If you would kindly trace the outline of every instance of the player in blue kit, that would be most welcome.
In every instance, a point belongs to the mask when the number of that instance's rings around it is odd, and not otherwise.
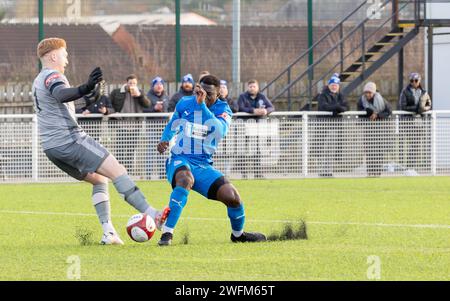
[[[176,136],[175,144],[171,149],[169,157],[166,162],[167,179],[171,183],[173,190],[169,202],[170,212],[166,222],[162,229],[163,233],[159,242],[160,247],[170,245],[173,238],[174,229],[186,204],[190,190],[194,190],[209,199],[223,202],[227,207],[232,230],[231,242],[257,242],[266,241],[265,235],[258,233],[243,232],[245,217],[244,207],[239,194],[235,187],[226,179],[222,173],[213,167],[212,157],[217,148],[219,143],[227,134],[232,118],[232,113],[228,104],[218,98],[219,94],[220,82],[218,78],[212,75],[207,75],[201,79],[200,83],[195,86],[194,95],[183,97],[177,105],[174,114],[165,129],[158,147],[159,153],[164,153],[169,147],[169,142]]]

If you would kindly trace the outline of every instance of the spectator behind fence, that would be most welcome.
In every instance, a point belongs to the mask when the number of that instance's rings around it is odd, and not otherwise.
[[[326,112],[332,112],[334,117],[341,113],[348,111],[349,109],[348,103],[346,101],[344,95],[340,91],[340,79],[338,74],[334,74],[330,79],[327,86],[324,89],[318,96],[318,110]]]
[[[228,87],[227,85],[227,81],[223,80],[221,80],[220,83],[220,91],[219,89],[220,99],[221,99],[227,102],[231,109],[233,113],[235,113],[239,111],[239,106],[236,100],[233,100],[229,95]]]
[[[408,116],[403,116],[401,119],[400,134],[401,132],[401,164],[405,165],[409,169],[418,172],[425,172],[432,162],[424,154],[431,153],[431,137],[427,134],[427,129],[431,124],[424,118],[408,118]],[[417,73],[411,73],[409,77],[410,81],[407,87],[401,93],[398,105],[398,109],[416,114],[415,117],[419,117],[424,113],[432,109],[432,102],[430,96],[423,88],[421,84],[421,76]]]
[[[150,108],[150,102],[149,100],[138,87],[138,80],[136,75],[132,74],[126,78],[127,83],[120,88],[113,90],[110,95],[110,99],[113,107],[116,112],[125,113],[142,113],[145,108]]]
[[[266,116],[273,112],[275,109],[271,102],[264,94],[260,93],[258,81],[253,79],[247,83],[247,90],[245,93],[241,94],[238,100],[239,112],[244,112],[256,115],[261,117]]]
[[[342,158],[343,131],[342,127],[331,121],[326,117],[322,125],[317,128],[318,143],[314,145],[318,152],[322,152],[326,154],[319,162],[319,177],[332,177],[334,172],[339,169]],[[334,74],[329,80],[327,85],[318,96],[318,107],[319,111],[332,112],[334,118],[349,109],[349,107],[344,96],[340,91],[340,81],[339,74]]]
[[[164,80],[160,77],[155,77],[152,81],[150,90],[148,91],[147,96],[151,103],[150,107],[144,109],[144,112],[149,113],[159,113],[168,112],[169,99],[164,89]]]
[[[195,83],[195,82],[191,74],[188,74],[183,77],[181,85],[179,91],[172,96],[169,102],[168,109],[169,112],[174,112],[176,106],[180,99],[186,96],[192,96]]]
[[[113,90],[110,95],[112,105],[115,111],[119,113],[143,113],[144,108],[149,108],[151,105],[150,101],[138,87],[138,77],[132,74],[127,77],[127,83],[120,88]],[[140,127],[137,123],[138,118],[131,119],[129,118],[124,120],[126,122],[119,122],[117,132],[117,158],[127,169],[130,173],[133,171],[134,159],[136,144],[139,139]]]
[[[159,141],[162,129],[161,125],[167,123],[166,118],[163,117],[159,118],[149,118],[148,122],[146,122],[146,131],[149,140],[147,144],[147,152],[145,164],[147,178],[163,179],[165,175],[163,165],[164,160],[160,154],[154,151]],[[148,91],[147,96],[151,102],[151,107],[145,110],[145,112],[152,113],[163,113],[168,112],[169,99],[164,89],[164,80],[160,77],[155,77],[152,81],[150,90]]]
[[[243,124],[245,133],[245,139],[240,146],[241,146],[238,150],[239,156],[238,166],[240,166],[243,178],[247,178],[247,169],[255,170],[255,178],[264,178],[263,173],[262,166],[264,159],[261,154],[261,138],[258,134],[258,129],[259,125],[254,126],[254,122],[248,121]],[[247,85],[247,91],[240,95],[238,102],[239,112],[244,112],[256,115],[257,119],[261,119],[274,111],[275,109],[271,102],[264,94],[260,93],[258,80],[250,80]],[[269,137],[265,137],[267,140],[266,148],[272,142]]]
[[[388,118],[392,114],[391,105],[377,92],[376,83],[370,82],[364,86],[364,93],[360,98],[358,102],[358,110],[365,111],[369,122],[363,122],[363,127],[364,133],[363,135],[366,158],[366,169],[369,177],[378,177],[381,175],[385,159],[384,155],[389,152],[388,150],[391,144],[390,137],[391,137],[390,128],[382,125],[381,120]]]
[[[421,82],[421,78],[420,74],[416,73],[411,73],[409,77],[410,81],[408,85],[401,93],[398,108],[400,110],[411,112],[418,114],[422,114],[432,109],[432,104],[431,99],[429,95],[422,87]]]
[[[378,93],[376,88],[376,84],[372,82],[368,82],[364,87],[363,94],[360,98],[358,102],[358,110],[362,111],[366,111],[368,118],[373,121],[379,119],[384,119],[389,117],[392,113],[391,105],[382,97],[380,93]]]

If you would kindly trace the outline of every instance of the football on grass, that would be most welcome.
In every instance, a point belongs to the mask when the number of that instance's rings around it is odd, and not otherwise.
[[[156,226],[154,221],[149,215],[139,213],[135,215],[130,218],[127,224],[127,232],[131,238],[133,240],[137,242],[142,243],[147,241],[151,239],[154,234],[156,230]]]

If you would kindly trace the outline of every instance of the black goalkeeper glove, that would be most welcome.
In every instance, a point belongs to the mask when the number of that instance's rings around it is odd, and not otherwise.
[[[103,79],[103,75],[102,71],[100,67],[96,67],[91,73],[87,82],[78,88],[81,95],[86,95],[90,93],[95,88],[96,84],[102,81]]]
[[[366,112],[368,117],[372,116],[374,112],[371,108],[366,108]]]

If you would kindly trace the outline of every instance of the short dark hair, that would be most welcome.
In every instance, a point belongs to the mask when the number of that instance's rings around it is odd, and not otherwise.
[[[213,75],[206,75],[201,79],[200,83],[202,83],[208,85],[212,85],[218,88],[220,88],[220,79],[217,77]]]
[[[131,74],[127,76],[126,80],[127,82],[132,79],[136,79],[137,81],[137,76],[135,74]]]
[[[247,85],[254,84],[258,84],[259,86],[259,82],[255,79],[252,79],[248,81]]]

